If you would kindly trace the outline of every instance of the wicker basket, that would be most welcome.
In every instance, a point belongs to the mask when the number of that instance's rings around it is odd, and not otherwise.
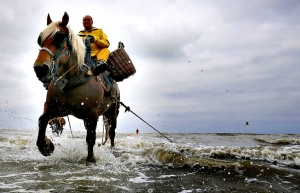
[[[131,60],[126,52],[124,48],[124,46],[120,41],[119,46],[119,48],[110,53],[109,57],[107,61],[108,65],[108,71],[110,72],[110,76],[116,81],[118,82],[122,81],[132,75],[135,74],[136,70]]]

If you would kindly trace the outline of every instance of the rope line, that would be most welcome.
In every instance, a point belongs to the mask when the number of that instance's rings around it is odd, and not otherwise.
[[[171,140],[167,137],[152,126],[139,116],[131,110],[129,106],[127,106],[123,103],[120,101],[119,102],[120,104],[125,107],[125,112],[130,111],[132,113],[141,120],[157,132],[167,139],[172,143],[174,141]]]

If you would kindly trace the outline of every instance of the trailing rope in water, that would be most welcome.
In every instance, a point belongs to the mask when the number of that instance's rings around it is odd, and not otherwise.
[[[129,111],[135,115],[137,117],[144,122],[153,129],[167,139],[172,143],[174,141],[172,141],[167,137],[160,132],[152,126],[139,116],[130,109],[130,107],[125,105],[125,104],[118,100],[118,101],[121,105],[125,107],[125,112]]]

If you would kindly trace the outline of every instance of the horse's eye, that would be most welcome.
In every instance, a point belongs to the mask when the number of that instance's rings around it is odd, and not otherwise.
[[[64,40],[66,37],[66,35],[60,32],[57,32],[53,38],[53,44],[57,47],[59,48],[63,46]]]

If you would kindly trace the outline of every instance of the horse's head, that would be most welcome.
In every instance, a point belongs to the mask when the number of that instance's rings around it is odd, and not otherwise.
[[[65,12],[62,18],[62,22],[52,22],[49,13],[47,19],[47,27],[40,34],[38,38],[38,43],[41,47],[40,51],[34,64],[34,69],[38,79],[44,83],[50,82],[53,75],[52,74],[53,68],[55,68],[55,64],[60,65],[69,61],[72,50],[72,44],[70,39],[69,30],[67,26],[69,19],[69,15]]]

